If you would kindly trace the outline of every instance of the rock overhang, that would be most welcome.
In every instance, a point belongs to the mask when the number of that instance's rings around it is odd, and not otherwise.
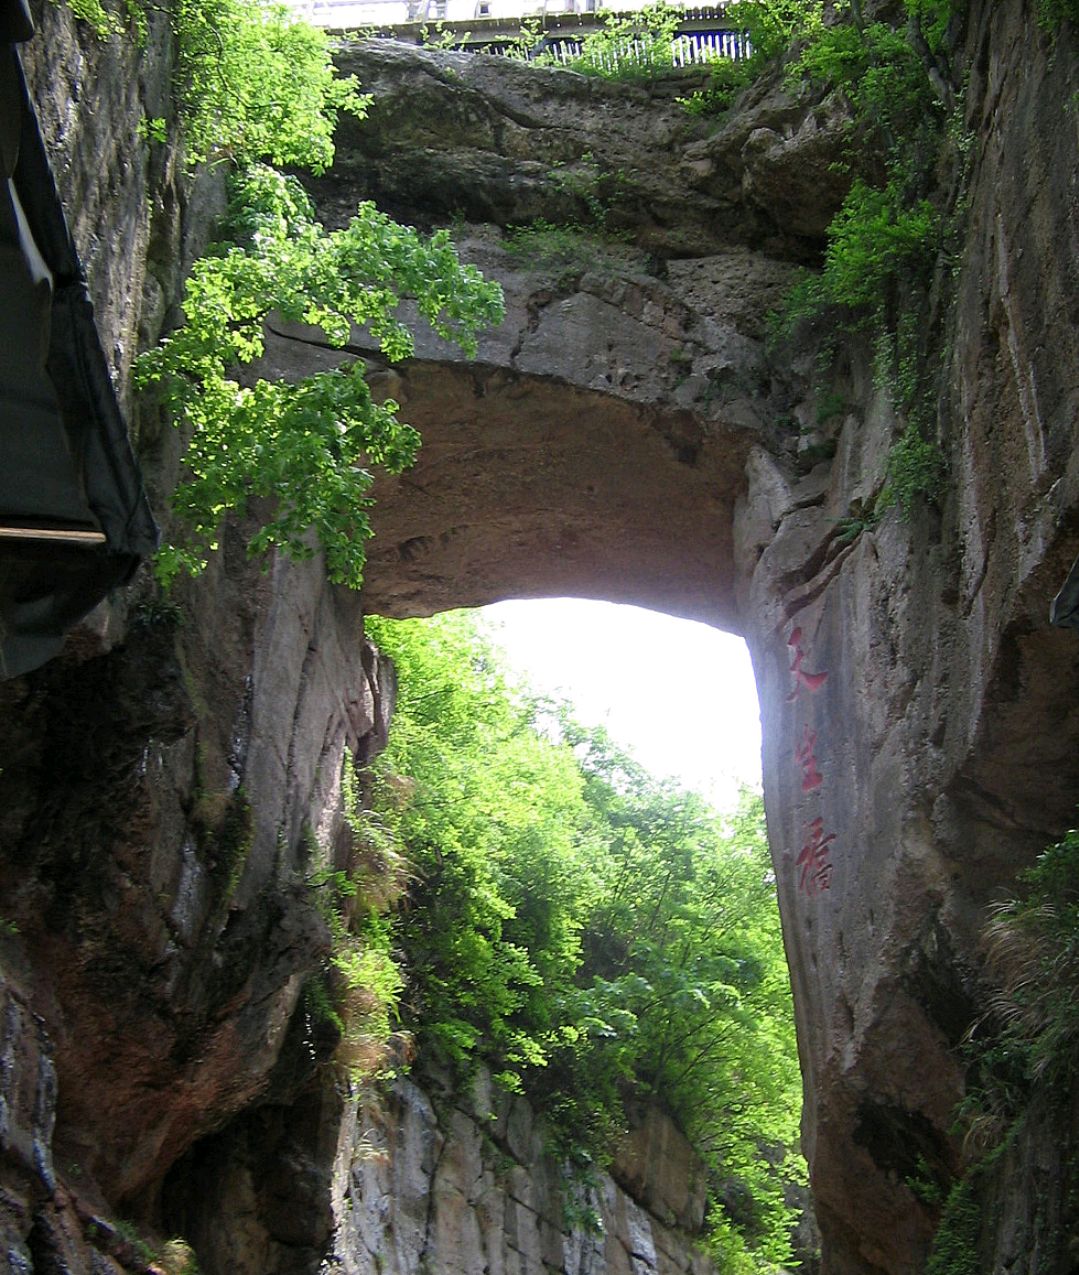
[[[749,451],[775,432],[770,398],[778,391],[764,355],[761,304],[776,299],[791,277],[790,267],[742,250],[716,254],[664,281],[624,262],[603,261],[602,249],[584,240],[589,257],[568,270],[524,266],[489,227],[462,238],[462,254],[504,285],[507,320],[481,337],[477,358],[468,359],[418,320],[414,357],[392,366],[359,330],[343,351],[329,349],[318,330],[274,321],[260,373],[293,378],[358,357],[366,361],[375,397],[394,399],[423,439],[416,466],[400,476],[377,477],[364,597],[370,611],[402,617],[482,604],[513,596],[587,596],[638,604],[739,632],[734,531],[736,506],[745,492]]]

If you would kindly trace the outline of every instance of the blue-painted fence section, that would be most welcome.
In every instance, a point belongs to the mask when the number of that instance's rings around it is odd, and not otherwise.
[[[719,28],[712,30],[695,30],[678,34],[672,42],[671,49],[673,64],[679,67],[696,65],[720,59],[741,60],[749,55],[750,49],[744,32],[725,28]],[[563,64],[569,63],[582,55],[583,38],[552,36],[541,41],[530,56],[546,55]],[[613,63],[651,61],[653,47],[651,42],[633,39],[605,51],[605,58]],[[505,55],[509,50],[505,44],[493,43],[482,48],[483,52]],[[465,45],[465,51],[481,51],[479,46]]]
[[[526,19],[530,37],[536,37],[534,45],[526,54],[520,20],[479,16],[472,21],[416,20],[366,25],[366,33],[418,44],[506,56],[536,58],[568,64],[581,55],[586,36],[603,29],[605,11],[549,13],[541,17]],[[689,67],[719,59],[742,60],[751,52],[745,32],[731,27],[723,5],[685,9],[670,48],[675,67]],[[634,61],[646,63],[654,60],[655,41],[635,38],[605,50],[604,56],[613,64]],[[357,0],[311,0],[312,19],[324,26],[346,26],[346,12],[357,9]],[[381,6],[370,4],[365,8],[372,10]],[[619,19],[632,15],[618,12]]]

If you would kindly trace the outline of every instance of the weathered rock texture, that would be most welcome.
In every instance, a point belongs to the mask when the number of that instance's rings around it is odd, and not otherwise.
[[[963,1089],[956,1045],[976,1013],[977,934],[987,904],[1074,816],[1079,689],[1074,643],[1047,625],[1047,606],[1077,549],[1075,448],[1079,398],[1076,278],[1078,237],[1076,124],[1061,113],[1076,84],[1076,59],[1038,32],[1023,4],[971,7],[966,57],[972,74],[967,121],[975,140],[967,227],[952,310],[941,328],[947,368],[939,434],[949,464],[947,494],[908,526],[892,521],[845,549],[835,542],[835,521],[880,481],[880,459],[895,429],[887,408],[865,383],[851,385],[858,412],[845,422],[835,460],[820,485],[791,483],[761,451],[754,456],[738,539],[747,616],[766,725],[766,799],[780,882],[807,1086],[806,1133],[819,1212],[834,1272],[918,1271],[937,1217],[911,1191],[923,1165],[944,1183],[958,1151],[949,1136],[953,1104]],[[824,853],[833,870],[828,893],[800,889],[799,853],[834,833]],[[987,1248],[985,1269],[1068,1269],[1067,1258]],[[1031,1243],[1037,1203],[1019,1194],[1007,1207]],[[822,783],[811,791],[796,749],[811,741]],[[820,671],[828,680],[815,691],[799,673]]]
[[[796,233],[786,235],[757,198],[747,173],[803,172],[806,128],[821,151],[814,109],[775,89],[709,143],[701,143],[670,96],[495,58],[437,54],[381,42],[343,51],[339,59],[374,95],[370,122],[341,126],[339,161],[313,188],[323,218],[337,224],[364,197],[377,197],[410,221],[450,215],[456,208],[512,226],[534,218],[584,224],[547,256],[532,238],[472,224],[456,228],[465,255],[505,286],[507,321],[482,340],[477,361],[465,362],[442,340],[421,333],[414,360],[375,375],[426,439],[419,469],[380,486],[365,601],[370,610],[396,615],[424,613],[504,596],[583,594],[644,605],[734,628],[740,627],[735,600],[734,513],[750,448],[764,440],[771,452],[797,449],[773,424],[795,406],[791,378],[771,371],[764,357],[765,315],[779,303],[809,245],[810,207]],[[360,333],[342,355],[302,342],[318,334],[281,330],[270,343],[268,368],[287,376],[357,354],[378,361]],[[766,120],[791,134],[786,144],[735,163]],[[815,199],[819,234],[840,195],[826,188]],[[606,233],[623,223],[634,228],[632,246]]]
[[[212,574],[176,609],[157,607],[144,582],[74,635],[66,656],[32,677],[0,686],[3,719],[0,812],[0,1005],[0,1212],[3,1256],[10,1271],[115,1271],[138,1262],[138,1251],[107,1220],[118,1215],[157,1219],[161,1183],[170,1167],[198,1140],[253,1104],[298,1091],[335,1042],[319,1038],[301,1010],[300,989],[323,959],[330,939],[306,879],[320,865],[347,861],[347,837],[338,822],[342,758],[380,747],[390,703],[375,653],[364,644],[358,599],[328,586],[318,567],[281,564],[260,576],[232,536]],[[139,333],[156,333],[214,206],[212,187],[191,187],[165,153],[156,161],[135,134],[144,106],[154,114],[168,83],[168,58],[121,41],[102,46],[80,36],[68,12],[45,4],[28,66],[57,171],[91,275],[104,344],[123,378]],[[145,432],[160,454],[159,484],[176,468],[176,447],[154,439],[150,421]]]
[[[507,321],[481,343],[478,362],[464,363],[434,336],[420,339],[415,360],[374,373],[375,384],[402,404],[402,415],[425,436],[420,467],[376,487],[375,538],[369,551],[365,605],[373,612],[403,616],[483,603],[499,596],[590,595],[648,606],[730,627],[736,623],[734,513],[753,441],[773,433],[765,413],[772,386],[764,365],[762,339],[738,313],[725,313],[731,271],[760,298],[774,303],[791,276],[781,263],[760,262],[744,251],[706,259],[721,281],[709,288],[707,276],[694,278],[693,305],[682,299],[676,282],[649,277],[634,262],[604,261],[592,240],[579,244],[582,260],[552,283],[550,269],[522,270],[502,245],[478,231],[463,244],[471,258],[504,283]],[[270,336],[266,371],[287,376],[358,355],[377,358],[361,341],[341,353],[307,345],[313,334],[281,328]]]
[[[411,1082],[400,1082],[387,1102],[362,1108],[357,1123],[344,1126],[340,1150],[334,1255],[325,1268],[328,1275],[413,1275],[426,1270],[452,1275],[534,1275],[552,1270],[601,1275],[713,1275],[714,1266],[693,1248],[690,1237],[700,1233],[704,1218],[704,1170],[687,1143],[666,1119],[655,1112],[637,1134],[665,1152],[645,1166],[616,1157],[612,1174],[599,1174],[590,1185],[575,1182],[547,1150],[545,1131],[525,1101],[499,1092],[482,1073],[464,1102],[434,1091],[434,1099]],[[634,1169],[631,1195],[616,1182],[627,1167]]]
[[[774,90],[751,92],[731,121],[712,138],[703,140],[671,95],[697,86],[691,78],[634,86],[493,57],[450,53],[429,54],[407,45],[381,41],[346,47],[337,58],[343,69],[356,73],[373,98],[368,120],[341,122],[337,163],[318,185],[322,213],[331,221],[352,214],[357,197],[371,197],[404,218],[441,220],[448,209],[464,219],[506,226],[543,218],[558,224],[595,215],[595,196],[608,204],[604,223],[609,230],[629,229],[636,243],[662,256],[703,258],[749,241],[778,257],[812,258],[844,191],[825,175],[835,152],[835,112]]]
[[[937,428],[950,470],[946,495],[907,525],[892,516],[848,543],[835,523],[881,486],[885,456],[902,425],[869,374],[869,352],[849,342],[826,388],[845,404],[825,421],[810,356],[766,354],[760,312],[813,253],[840,195],[827,167],[839,142],[833,109],[765,86],[710,137],[696,136],[665,97],[481,59],[370,48],[343,56],[377,95],[370,129],[342,133],[340,163],[314,190],[329,221],[369,194],[417,221],[468,217],[470,254],[506,281],[510,319],[469,365],[429,338],[405,366],[385,369],[357,334],[355,348],[426,436],[419,467],[381,489],[366,605],[398,615],[549,591],[645,602],[732,628],[750,641],[762,700],[766,799],[795,993],[806,1088],[805,1134],[830,1275],[916,1275],[939,1217],[918,1179],[945,1187],[962,1161],[950,1127],[964,1079],[957,1045],[980,1008],[978,935],[987,902],[1071,820],[1079,770],[1079,668],[1072,634],[1048,628],[1047,605],[1079,548],[1079,278],[1075,31],[1051,44],[1023,0],[972,2],[960,52],[974,158],[964,191],[965,233],[953,274],[939,278],[936,326],[946,370]],[[466,1110],[437,1115],[413,1089],[394,1122],[358,1131],[378,1155],[358,1156],[349,1108],[316,1065],[330,1047],[298,999],[326,939],[304,879],[318,863],[348,861],[335,790],[343,751],[375,747],[383,725],[382,673],[362,642],[357,602],[325,587],[313,565],[252,575],[235,536],[212,573],[184,598],[185,625],[147,608],[136,624],[121,606],[73,640],[67,659],[5,688],[0,760],[0,888],[5,920],[0,1038],[0,1215],[10,1270],[113,1272],[136,1261],[122,1235],[89,1220],[122,1211],[195,1238],[208,1273],[364,1270],[392,1195],[395,1226],[441,1245],[438,1269],[470,1269],[460,1252],[536,1252],[566,1270],[580,1257],[536,1194],[548,1168],[522,1183],[512,1113],[498,1127],[512,1190],[466,1208],[439,1179],[439,1147],[483,1186],[499,1167]],[[156,103],[152,56],[79,45],[63,12],[47,7],[33,77],[101,306],[107,347],[122,375],[134,334],[157,331],[191,240],[186,189],[163,156],[157,170],[132,138],[141,98]],[[1065,1275],[1068,1200],[1052,1123],[1038,1115],[1008,1152],[978,1253],[985,1270]],[[500,228],[531,217],[593,219],[599,197],[606,225],[634,232],[637,251],[586,244],[558,264],[514,257]],[[270,362],[288,372],[337,358],[297,330],[274,336]],[[112,167],[75,143],[97,128],[130,144]],[[93,67],[102,121],[78,106],[79,65]],[[164,488],[177,462],[148,424],[145,439]],[[164,191],[148,224],[144,193]]]

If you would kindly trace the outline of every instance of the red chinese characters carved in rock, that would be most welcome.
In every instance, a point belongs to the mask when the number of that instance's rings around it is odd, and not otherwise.
[[[802,741],[795,750],[795,757],[803,776],[801,785],[803,793],[808,793],[820,787],[823,782],[823,776],[820,772],[815,754],[817,732],[811,729],[807,723],[804,727]]]
[[[803,688],[815,694],[828,678],[827,672],[808,672],[803,666],[806,657],[806,653],[802,644],[802,630],[800,626],[792,630],[787,640],[787,644],[791,651],[791,661],[790,670],[793,680],[793,686],[788,697],[788,701],[794,701]]]
[[[796,861],[796,869],[800,869],[799,888],[808,894],[812,895],[830,889],[833,866],[829,857],[829,846],[835,839],[836,833],[825,833],[823,819],[818,816],[807,825],[807,837]]]
[[[811,897],[831,888],[832,873],[831,850],[837,834],[826,831],[823,818],[818,815],[806,825],[805,839],[795,864],[799,889]],[[827,671],[811,672],[804,667],[807,656],[801,627],[794,627],[787,640],[791,655],[790,671],[792,684],[787,702],[795,701],[803,689],[812,695],[818,692],[828,677]],[[804,795],[822,789],[824,778],[817,760],[816,751],[818,732],[807,723],[803,724],[801,739],[794,749],[794,757],[801,774],[801,790]]]

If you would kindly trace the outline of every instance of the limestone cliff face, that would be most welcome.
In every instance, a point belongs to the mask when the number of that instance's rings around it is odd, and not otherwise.
[[[0,1251],[10,1271],[117,1271],[138,1262],[136,1253],[109,1219],[161,1217],[161,1181],[191,1146],[254,1103],[297,1093],[335,1042],[317,1038],[301,1011],[301,987],[327,951],[328,935],[306,881],[311,872],[349,851],[339,820],[339,778],[344,754],[376,750],[384,736],[393,682],[364,641],[358,600],[328,586],[320,570],[283,564],[261,576],[236,541],[198,590],[173,609],[154,606],[143,581],[91,619],[52,666],[0,688],[3,722],[0,769],[0,944]],[[192,251],[204,240],[214,192],[191,184],[136,139],[135,122],[167,84],[168,62],[150,42],[143,57],[128,43],[99,44],[79,32],[67,11],[45,4],[29,65],[56,168],[92,278],[103,342],[122,378],[139,333],[156,333]],[[142,436],[159,485],[175,467],[176,448],[147,422]]]
[[[1076,127],[1063,108],[1076,87],[1076,61],[1040,34],[1023,4],[971,7],[966,55],[971,74],[968,115],[975,155],[964,248],[958,260],[953,307],[941,327],[947,370],[938,421],[949,470],[946,496],[909,526],[890,521],[846,548],[835,540],[835,522],[881,481],[881,455],[895,434],[889,410],[855,372],[849,413],[831,467],[793,483],[761,449],[752,457],[739,537],[745,610],[764,712],[766,799],[780,882],[807,1084],[806,1135],[832,1272],[916,1272],[937,1219],[913,1194],[921,1163],[945,1183],[959,1153],[948,1132],[964,1079],[955,1046],[978,1013],[978,935],[986,903],[1075,818],[1076,651],[1071,635],[1048,627],[1046,610],[1076,551],[1077,256]],[[1067,1269],[1064,1254],[1034,1256],[1037,1204],[1017,1193],[1005,1207],[1011,1243],[982,1251],[986,1267]],[[831,873],[828,891],[819,891],[798,862],[806,847]]]
[[[551,1270],[600,1275],[714,1275],[715,1267],[692,1246],[704,1220],[704,1170],[683,1137],[655,1111],[627,1140],[610,1173],[594,1174],[588,1183],[575,1181],[547,1149],[543,1125],[525,1101],[499,1092],[482,1072],[469,1095],[455,1100],[435,1089],[426,1092],[410,1081],[399,1083],[387,1101],[361,1106],[357,1123],[344,1125],[338,1160],[334,1254],[323,1269],[336,1275],[412,1275],[425,1270],[464,1275],[486,1270],[495,1275],[540,1275]]]
[[[181,1161],[165,1184],[166,1220],[194,1244],[203,1271],[248,1275],[421,1275],[425,1272],[466,1275],[485,1270],[506,1275],[544,1275],[551,1270],[593,1275],[716,1275],[715,1267],[698,1249],[704,1216],[704,1169],[683,1137],[660,1112],[648,1111],[622,1145],[609,1171],[578,1180],[548,1149],[543,1123],[524,1100],[503,1093],[483,1071],[463,1095],[428,1073],[400,1080],[388,1091],[359,1093],[327,1068],[297,1096],[277,1103],[272,1098],[200,1145]]]
[[[426,437],[418,469],[381,489],[366,604],[403,615],[515,595],[574,592],[649,604],[733,628],[749,639],[763,705],[766,797],[806,1074],[806,1138],[830,1275],[916,1275],[939,1215],[911,1183],[925,1173],[943,1186],[962,1163],[950,1116],[964,1085],[958,1043],[980,1008],[978,937],[987,901],[1071,821],[1079,768],[1079,672],[1073,635],[1048,628],[1047,605],[1079,549],[1079,314],[1075,32],[1052,47],[1023,0],[968,5],[962,55],[973,149],[962,247],[937,284],[946,376],[938,423],[950,474],[946,496],[908,525],[891,518],[847,544],[835,523],[879,487],[897,423],[856,342],[844,351],[832,385],[845,409],[823,421],[810,352],[777,362],[764,349],[761,313],[814,253],[840,196],[827,168],[839,142],[837,109],[763,85],[711,137],[695,133],[668,95],[456,55],[362,48],[344,57],[376,94],[371,130],[343,132],[340,163],[314,190],[330,221],[366,195],[420,221],[465,216],[469,254],[506,282],[510,317],[469,365],[431,338],[400,368],[383,368],[358,334],[354,348]],[[328,943],[306,881],[317,867],[348,863],[337,786],[344,751],[371,752],[384,733],[392,679],[363,641],[359,602],[325,585],[316,564],[253,572],[234,535],[210,575],[180,598],[183,620],[140,602],[138,586],[73,637],[64,660],[3,687],[0,744],[0,1249],[12,1271],[115,1273],[146,1262],[108,1219],[126,1213],[145,1226],[192,1237],[208,1275],[357,1271],[439,1254],[432,1270],[537,1270],[700,1270],[660,1223],[671,1216],[627,1171],[595,1196],[607,1239],[562,1227],[556,1168],[542,1158],[527,1111],[494,1103],[494,1123],[405,1086],[389,1111],[362,1121],[323,1063],[333,1044],[305,1012],[300,989]],[[160,328],[217,197],[134,139],[140,113],[165,114],[166,57],[80,39],[66,11],[45,5],[30,75],[93,283],[107,351],[123,379],[135,344]],[[979,1252],[986,1270],[1066,1272],[1067,1184],[1054,1173],[1076,1133],[1037,1114],[1005,1159]],[[585,218],[596,191],[635,245],[553,263],[515,256],[501,228],[531,216]],[[285,372],[333,359],[306,331],[276,332],[269,361]],[[177,448],[146,420],[139,437],[158,492],[173,481]]]

